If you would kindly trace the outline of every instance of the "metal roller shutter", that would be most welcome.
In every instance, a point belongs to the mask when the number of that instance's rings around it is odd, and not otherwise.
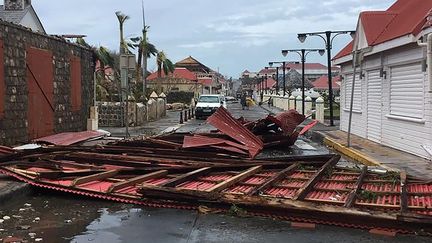
[[[391,115],[415,118],[423,118],[424,114],[424,75],[422,71],[421,63],[415,63],[406,65],[397,66],[390,68],[390,113]]]

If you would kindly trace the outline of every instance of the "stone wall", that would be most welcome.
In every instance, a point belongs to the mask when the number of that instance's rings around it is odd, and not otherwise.
[[[86,48],[67,42],[63,39],[49,36],[33,32],[23,27],[0,21],[0,40],[3,44],[3,60],[0,60],[0,65],[4,65],[4,72],[3,81],[0,77],[0,82],[4,81],[5,95],[1,98],[4,102],[4,113],[0,120],[0,144],[7,145],[12,145],[24,142],[28,142],[31,139],[29,134],[28,123],[29,95],[27,61],[27,52],[28,48],[33,48],[42,49],[52,53],[53,71],[53,97],[52,102],[54,117],[52,133],[57,133],[71,131],[80,131],[86,129],[87,118],[89,117],[89,108],[92,102],[93,92],[94,57],[92,51]],[[78,109],[72,109],[71,84],[71,57],[75,57],[80,64],[81,80],[81,104]]]

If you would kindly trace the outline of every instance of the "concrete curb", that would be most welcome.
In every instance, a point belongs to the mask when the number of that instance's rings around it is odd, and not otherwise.
[[[324,144],[329,147],[342,154],[350,159],[354,160],[368,166],[375,166],[383,168],[390,171],[397,171],[396,169],[383,165],[382,163],[372,158],[367,155],[362,153],[355,149],[346,147],[345,145],[339,143],[320,132],[315,132],[321,134],[319,135],[323,137],[323,144]]]

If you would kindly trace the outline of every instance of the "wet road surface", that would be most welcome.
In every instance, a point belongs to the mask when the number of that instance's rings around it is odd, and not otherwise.
[[[171,242],[175,243],[202,242],[336,242],[379,242],[430,242],[431,238],[408,235],[399,235],[395,238],[371,235],[367,231],[318,225],[316,229],[312,230],[291,228],[289,222],[257,217],[246,218],[222,214],[201,214],[195,211],[168,209],[156,209],[89,199],[80,197],[71,197],[70,195],[43,190],[36,190],[29,196],[23,196],[8,202],[8,206],[1,205],[1,215],[11,217],[0,224],[0,238],[4,239],[10,236],[25,239],[29,242],[99,242],[103,243],[130,242]]]

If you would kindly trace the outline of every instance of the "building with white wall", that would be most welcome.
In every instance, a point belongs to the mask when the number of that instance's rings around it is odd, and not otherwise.
[[[344,48],[334,59],[334,63],[341,66],[342,79],[341,88],[341,130],[347,131],[348,127],[354,70],[352,65],[353,55],[353,50],[361,50],[364,54],[364,59],[358,59],[360,64],[356,73],[353,108],[352,131],[355,135],[404,151],[426,158],[432,158],[432,97],[431,77],[432,61],[427,49],[432,47],[432,35],[431,20],[432,0],[397,0],[388,10],[362,12],[359,17],[356,36],[353,42]],[[429,36],[430,43],[427,48],[426,40]],[[429,60],[431,65],[426,65]]]
[[[0,19],[4,21],[24,26],[30,29],[35,32],[46,33],[44,28],[42,24],[31,3],[31,0],[4,0],[4,5],[0,5]]]

